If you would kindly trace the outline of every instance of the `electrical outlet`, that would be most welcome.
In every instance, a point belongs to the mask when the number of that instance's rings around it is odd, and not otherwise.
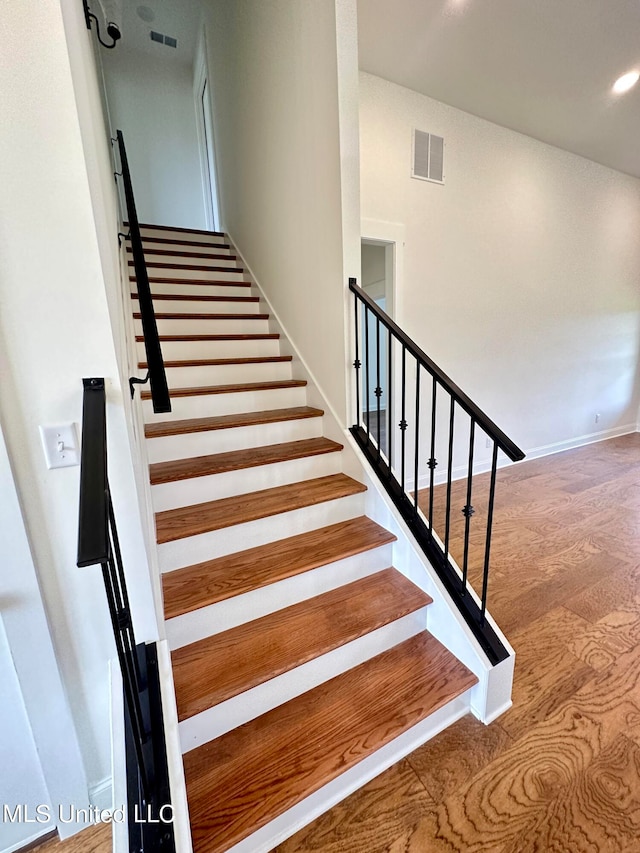
[[[39,427],[46,463],[49,469],[79,465],[79,446],[74,423],[60,425],[44,426]]]
[[[601,415],[599,414],[601,413],[596,413],[595,416],[595,423],[598,424],[600,420]]]

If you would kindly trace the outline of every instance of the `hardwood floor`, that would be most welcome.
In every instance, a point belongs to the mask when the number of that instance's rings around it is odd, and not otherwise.
[[[488,728],[468,716],[278,847],[278,853],[547,853],[640,853],[640,435],[634,434],[507,468],[499,471],[488,607],[517,651],[513,707]],[[477,511],[472,520],[470,577],[477,581],[483,546],[485,477],[472,502]],[[454,485],[452,553],[460,560],[462,552],[464,483]],[[441,528],[445,498],[441,487],[434,496],[436,530]],[[421,506],[428,506],[428,493],[421,493]]]
[[[112,853],[112,830],[110,824],[99,824],[88,828],[68,839],[61,841],[57,838],[48,840],[43,843],[29,849],[29,853]]]

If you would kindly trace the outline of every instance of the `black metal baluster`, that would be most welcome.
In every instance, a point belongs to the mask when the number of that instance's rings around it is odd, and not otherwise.
[[[420,398],[420,363],[416,358],[416,391],[415,414],[415,446],[414,469],[414,515],[418,513],[418,490],[419,458],[419,420]]]
[[[405,479],[406,431],[407,427],[406,414],[406,347],[402,344],[402,366],[401,389],[401,419],[399,426],[401,433],[401,481],[400,481],[403,497],[406,489]]]
[[[370,386],[369,365],[369,356],[370,352],[369,345],[369,338],[368,307],[363,303],[364,312],[363,310],[365,338],[365,345],[364,349],[365,361],[365,374],[366,396],[366,421],[367,437],[370,441],[370,397],[369,390]]]
[[[385,417],[385,421],[387,434],[387,446],[388,474],[391,479],[392,473],[392,415],[392,391],[393,387],[392,378],[392,356],[393,340],[391,330],[387,329],[387,345],[388,349],[387,358],[387,405]]]
[[[380,320],[376,317],[376,386],[375,390],[376,402],[377,432],[377,451],[378,461],[380,460],[381,452],[381,418],[380,401],[382,392],[380,370]]]
[[[355,330],[355,359],[353,365],[356,372],[356,415],[355,424],[357,427],[360,423],[360,372],[361,364],[359,356],[359,325],[358,320],[359,304],[357,295],[354,294],[354,308]],[[349,279],[350,283],[355,283],[356,279]]]
[[[435,469],[437,466],[437,461],[435,457],[436,427],[437,384],[435,377],[432,377],[432,394],[431,417],[431,433],[430,456],[428,466],[430,471],[429,480],[429,537],[433,538],[433,517],[434,495],[434,485]]]
[[[455,405],[455,400],[452,395],[450,409],[449,432],[448,462],[447,473],[446,507],[444,551],[445,561],[448,561],[449,557],[450,527],[451,500],[452,478],[453,449],[454,447],[454,427]]]
[[[490,484],[488,510],[484,565],[482,592],[481,622],[484,626],[485,618],[490,557],[493,513],[494,509],[495,492],[497,468],[498,444],[494,441]]]
[[[127,655],[120,629],[120,615],[117,605],[115,590],[115,578],[116,574],[112,556],[108,561],[102,564],[102,570],[116,647],[123,678],[123,684],[132,726],[141,781],[147,799],[150,793],[150,783],[143,751],[143,744],[146,738],[138,696],[135,686],[135,673],[129,655]]]
[[[471,503],[472,497],[473,467],[475,432],[475,420],[471,417],[470,424],[470,436],[466,501],[465,505],[462,512],[465,517],[464,548],[463,557],[463,569],[462,594],[466,594],[468,571],[468,558],[469,546],[470,524],[471,517],[474,513],[474,509]]]

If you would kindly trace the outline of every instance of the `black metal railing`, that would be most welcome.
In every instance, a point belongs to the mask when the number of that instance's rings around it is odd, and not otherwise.
[[[172,411],[164,364],[144,254],[127,155],[122,131],[118,130],[116,134],[116,141],[118,145],[121,171],[115,173],[122,178],[126,209],[126,213],[135,272],[143,335],[148,367],[147,376],[142,380],[132,377],[130,383],[132,397],[135,384],[144,384],[149,379],[154,413],[164,413]]]
[[[352,434],[444,584],[493,665],[506,658],[508,653],[486,617],[492,531],[499,451],[515,462],[524,458],[524,454],[468,396],[428,357],[352,278],[348,285],[355,298],[355,358],[357,415]],[[446,469],[441,477],[437,474],[438,454],[446,459]],[[453,514],[454,502],[460,500],[459,513]],[[489,467],[486,474],[475,469]]]
[[[105,385],[102,378],[84,379],[77,567],[101,566],[106,595],[123,683],[124,694],[127,771],[129,850],[134,851],[175,851],[173,830],[171,823],[170,795],[158,670],[156,644],[136,643],[123,565],[108,481]]]

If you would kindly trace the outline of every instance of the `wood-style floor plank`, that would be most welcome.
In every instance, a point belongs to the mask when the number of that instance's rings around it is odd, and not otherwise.
[[[640,435],[632,434],[499,470],[488,606],[499,625],[510,624],[508,637],[516,651],[513,707],[487,728],[470,719],[462,720],[410,755],[400,771],[389,771],[276,848],[277,853],[486,853],[640,853]],[[454,556],[461,557],[460,508],[465,503],[464,484],[454,483]],[[474,522],[486,520],[486,488],[478,484]],[[482,535],[472,538],[473,571],[477,582],[483,549]],[[441,488],[435,495],[441,525],[446,497]],[[402,802],[406,811],[402,822],[394,814]],[[416,799],[416,785],[423,785],[424,796]],[[421,506],[428,500],[428,491],[421,493]]]
[[[424,632],[229,733],[186,754],[184,760],[195,853],[220,853],[357,763],[476,683],[475,677],[432,637]]]
[[[246,550],[166,573],[162,577],[165,615],[168,619],[268,585],[319,567],[394,542],[396,537],[366,516],[353,519]]]
[[[218,416],[153,423],[145,425],[145,437],[151,438],[221,429],[225,429],[302,419],[320,417],[324,415],[324,411],[313,407],[304,406],[278,409]]]
[[[172,653],[172,660],[179,720],[183,720],[390,623],[431,603],[431,598],[392,567],[359,580],[181,648]]]
[[[269,319],[269,314],[231,313],[207,313],[155,312],[155,316],[156,320],[190,320],[201,321],[208,320],[212,321],[229,320],[242,320],[257,321]],[[133,312],[134,319],[141,319],[142,315],[140,312]]]
[[[332,475],[199,504],[156,513],[156,531],[159,544],[283,513],[364,492],[367,487],[344,474]]]
[[[343,445],[323,437],[313,438],[214,454],[151,464],[149,468],[151,485],[156,485],[180,480],[289,461],[307,457],[337,452],[343,450]]]

